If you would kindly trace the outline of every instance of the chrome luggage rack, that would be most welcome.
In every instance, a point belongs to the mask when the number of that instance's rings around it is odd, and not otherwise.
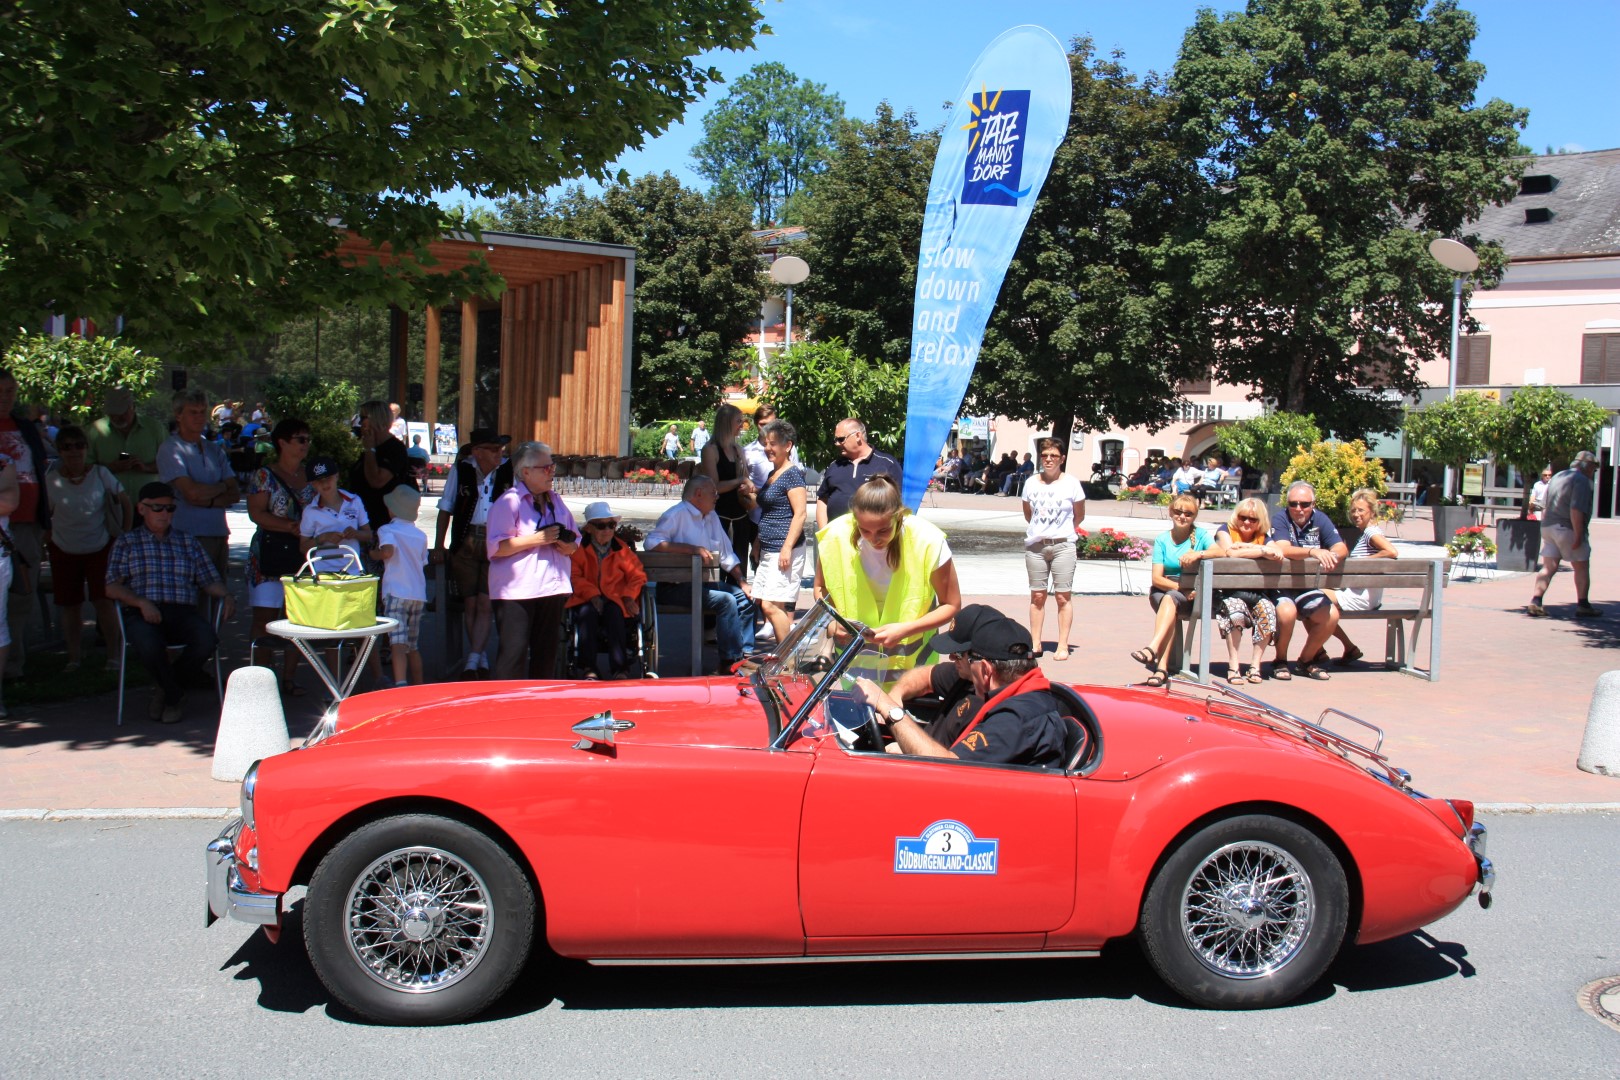
[[[1393,767],[1381,750],[1385,735],[1381,728],[1337,708],[1324,708],[1314,723],[1225,685],[1207,685],[1177,674],[1164,686],[1167,694],[1203,703],[1210,714],[1239,722],[1252,724],[1295,735],[1354,764],[1361,758],[1361,765],[1378,778],[1403,791],[1410,791],[1410,775],[1406,770]],[[1325,723],[1332,715],[1366,729],[1375,735],[1371,746],[1329,729]]]

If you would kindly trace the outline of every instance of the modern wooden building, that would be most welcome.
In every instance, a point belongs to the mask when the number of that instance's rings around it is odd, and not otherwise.
[[[519,441],[533,439],[546,442],[559,454],[620,456],[629,452],[629,437],[635,250],[624,246],[552,239],[511,233],[485,232],[479,240],[457,233],[430,244],[430,255],[447,273],[481,260],[504,279],[507,287],[495,300],[461,299],[459,406],[456,417],[439,416],[440,309],[431,306],[416,315],[396,309],[390,397],[406,400],[408,320],[425,318],[423,417],[431,424],[455,422],[462,441],[474,427],[491,426]],[[396,257],[349,233],[338,248],[337,257],[358,262]]]

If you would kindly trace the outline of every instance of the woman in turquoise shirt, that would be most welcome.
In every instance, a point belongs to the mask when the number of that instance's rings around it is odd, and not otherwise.
[[[1194,597],[1192,588],[1182,586],[1182,574],[1197,572],[1193,569],[1201,558],[1220,556],[1211,531],[1195,526],[1199,502],[1189,494],[1174,496],[1169,506],[1172,528],[1155,539],[1152,554],[1152,583],[1150,603],[1156,614],[1154,633],[1149,645],[1132,653],[1132,658],[1148,667],[1151,673],[1146,682],[1149,686],[1162,686],[1169,680],[1168,657],[1177,631],[1179,618],[1191,609]]]

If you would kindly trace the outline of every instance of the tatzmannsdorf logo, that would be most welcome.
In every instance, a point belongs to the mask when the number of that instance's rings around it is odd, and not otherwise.
[[[1012,206],[1031,192],[1029,188],[1019,189],[1024,144],[1023,139],[1029,110],[1030,90],[999,90],[992,95],[986,88],[981,88],[981,93],[967,102],[975,118],[961,128],[972,133],[965,169],[961,203]]]

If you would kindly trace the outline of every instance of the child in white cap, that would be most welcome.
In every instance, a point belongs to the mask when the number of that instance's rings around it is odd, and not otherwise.
[[[389,635],[394,683],[396,687],[423,683],[423,669],[418,644],[421,619],[427,597],[425,571],[428,541],[426,535],[415,523],[420,504],[419,492],[401,484],[383,496],[383,500],[394,519],[377,530],[378,554],[384,566],[380,589],[385,617],[397,620],[399,624]]]

